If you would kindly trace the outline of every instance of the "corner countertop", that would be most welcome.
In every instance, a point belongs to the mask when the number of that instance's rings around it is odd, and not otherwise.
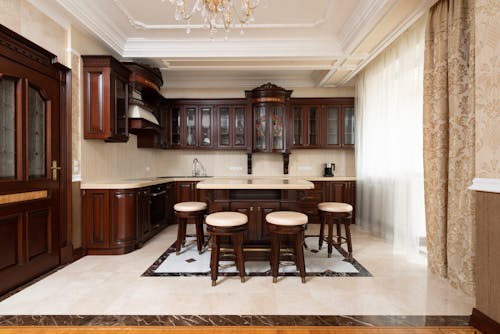
[[[160,177],[151,177],[94,181],[86,182],[81,182],[80,189],[132,189],[179,181],[204,181],[197,184],[198,189],[313,189],[314,185],[309,181],[355,181],[356,177],[350,177],[338,176],[332,177],[310,176],[293,176],[289,177],[277,176],[237,176],[225,177],[221,176],[211,177],[164,176]],[[297,186],[300,188],[292,188]]]

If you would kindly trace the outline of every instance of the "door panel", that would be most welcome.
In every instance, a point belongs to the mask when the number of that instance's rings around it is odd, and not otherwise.
[[[0,219],[0,270],[3,270],[17,264],[20,256],[19,251],[18,244],[18,239],[22,236],[22,232],[19,215],[8,217]]]
[[[23,65],[4,58],[0,55],[0,103],[2,107],[0,118],[5,127],[0,127],[0,139],[6,135],[7,139],[0,144],[2,153],[6,160],[2,160],[0,171],[0,211],[0,223],[2,231],[2,246],[0,281],[0,294],[35,277],[40,274],[58,266],[60,262],[59,249],[60,198],[61,176],[60,168],[55,170],[55,176],[53,180],[50,167],[53,160],[57,168],[61,164],[60,151],[60,125],[59,121],[60,93],[59,81]],[[38,193],[41,196],[31,196]]]

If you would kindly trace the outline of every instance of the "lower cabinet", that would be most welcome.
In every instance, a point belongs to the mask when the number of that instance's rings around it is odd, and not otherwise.
[[[298,191],[297,197],[297,201],[295,209],[308,215],[309,223],[320,223],[320,217],[317,208],[317,204],[321,202],[341,202],[351,204],[353,207],[353,218],[355,212],[356,190],[356,185],[355,181],[314,181],[315,189],[300,191]]]
[[[152,225],[150,208],[151,200],[150,187],[135,189],[94,189],[82,190],[82,218],[84,246],[88,254],[93,255],[101,254],[106,255],[128,253],[141,246],[149,239],[166,226],[166,220],[163,224]]]
[[[180,202],[197,201],[197,192],[196,185],[199,181],[177,181],[175,186],[176,188],[176,203]]]
[[[263,241],[270,240],[269,234],[267,228],[265,216],[269,213],[280,210],[280,201],[263,201],[232,201],[230,204],[230,210],[246,214],[248,218],[248,230],[244,236],[244,241],[253,244]]]

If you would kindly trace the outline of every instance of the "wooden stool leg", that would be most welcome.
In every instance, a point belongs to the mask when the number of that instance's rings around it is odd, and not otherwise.
[[[319,238],[318,245],[320,250],[322,247],[324,234],[324,230],[326,223],[327,218],[325,214],[322,214],[323,217],[322,217],[320,225]]]
[[[280,245],[279,236],[277,233],[273,233],[272,236],[271,263],[271,268],[273,279],[273,283],[276,283],[279,269],[279,265]]]
[[[182,218],[177,217],[178,227],[177,235],[176,248],[176,255],[179,255],[181,248],[183,245],[185,240],[186,232],[186,220]]]
[[[350,222],[346,222],[345,224],[345,228],[347,244],[348,249],[349,257],[352,258],[352,245],[350,229]]]
[[[203,221],[203,218],[201,217],[197,217],[196,220],[196,229],[197,247],[198,251],[201,256],[202,252],[204,241]]]
[[[327,240],[328,248],[328,257],[331,257],[333,242],[333,220],[330,216],[330,218],[328,221],[328,236]]]
[[[337,235],[337,244],[340,246],[342,242],[341,233],[341,225],[339,221],[336,221],[337,225],[336,223]]]
[[[216,286],[216,282],[218,274],[218,268],[219,258],[220,248],[219,241],[217,235],[212,234],[212,242],[211,261],[211,265],[210,263],[211,270],[211,274],[212,286]]]
[[[295,242],[296,260],[296,264],[298,269],[301,277],[302,283],[305,283],[306,279],[305,278],[305,269],[304,252],[303,243],[304,237],[304,233],[305,232],[301,231],[295,235]]]
[[[243,252],[243,234],[244,233],[240,232],[232,235],[232,238],[234,250],[236,254],[236,260],[237,268],[238,268],[241,281],[243,284],[245,281],[245,268]]]

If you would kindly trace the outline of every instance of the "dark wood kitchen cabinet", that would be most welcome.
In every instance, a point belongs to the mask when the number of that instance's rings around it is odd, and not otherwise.
[[[89,255],[107,255],[128,253],[141,246],[149,239],[160,231],[167,225],[165,221],[160,222],[152,222],[151,213],[151,187],[145,187],[134,189],[88,189],[82,190],[82,219],[84,247]]]
[[[246,105],[223,105],[217,106],[216,119],[216,127],[217,149],[246,149],[249,142],[248,137],[248,123],[247,109]]]
[[[137,215],[137,195],[135,190],[123,190],[93,189],[91,190],[82,190],[82,219],[84,238],[84,246],[88,254],[92,255],[99,254],[124,254],[134,250],[137,239],[137,231],[136,227]]]
[[[182,202],[197,201],[198,199],[196,185],[199,181],[178,181],[175,183],[176,191],[175,189],[176,195],[176,203]]]
[[[209,149],[214,147],[214,107],[211,105],[176,105],[171,105],[169,119],[170,119],[168,148],[194,149],[204,148]]]
[[[293,127],[292,129],[293,133],[292,148],[318,148],[321,146],[320,137],[320,125],[321,105],[292,105],[292,115],[293,119],[292,121]]]
[[[253,244],[260,243],[270,240],[270,238],[266,223],[265,216],[269,213],[280,210],[280,201],[268,201],[263,200],[259,201],[231,201],[229,210],[244,213],[248,218],[248,230],[244,236],[244,242]]]
[[[245,95],[249,101],[252,109],[253,125],[252,123],[253,135],[253,139],[252,152],[278,152],[282,153],[289,152],[291,146],[290,142],[291,138],[291,116],[289,110],[289,106],[291,90],[287,90],[270,83],[268,83],[249,91],[245,91]]]
[[[84,121],[84,139],[100,139],[108,141],[126,142],[128,139],[128,122],[127,117],[129,93],[129,87],[128,83],[130,72],[127,68],[111,56],[82,56],[83,61],[84,93],[83,101],[84,107],[83,115]]]

